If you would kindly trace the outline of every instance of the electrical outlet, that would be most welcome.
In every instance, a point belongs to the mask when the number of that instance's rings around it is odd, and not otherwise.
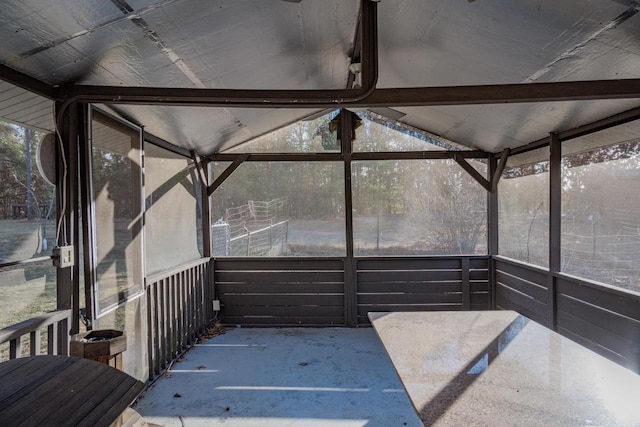
[[[70,245],[66,246],[54,247],[52,257],[53,261],[53,265],[60,268],[64,268],[69,267],[74,265],[74,247]]]
[[[214,300],[213,303],[213,311],[220,311],[220,301],[218,300]]]

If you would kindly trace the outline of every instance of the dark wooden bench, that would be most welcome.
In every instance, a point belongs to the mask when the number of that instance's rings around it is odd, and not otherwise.
[[[0,363],[0,426],[111,426],[144,389],[144,384],[127,374],[109,366],[85,359],[63,356],[35,356],[26,358],[15,359]]]

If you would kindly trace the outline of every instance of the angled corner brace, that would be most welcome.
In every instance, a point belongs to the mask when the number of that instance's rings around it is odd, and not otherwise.
[[[451,158],[457,162],[465,171],[481,185],[489,192],[491,192],[491,183],[484,177],[472,166],[467,162],[465,158],[461,156],[454,152],[450,153]]]
[[[195,150],[191,150],[191,156],[194,162],[195,167],[198,173],[198,175],[201,185],[208,187],[208,180],[203,168],[206,164],[206,159],[204,162],[202,159],[196,152]]]
[[[207,189],[207,195],[210,197],[217,188],[247,159],[251,154],[246,153],[237,157],[214,181]]]
[[[490,192],[494,193],[497,191],[497,187],[500,180],[503,172],[506,166],[507,160],[510,154],[510,148],[505,148],[502,152],[499,159],[496,170],[491,178],[491,188]]]

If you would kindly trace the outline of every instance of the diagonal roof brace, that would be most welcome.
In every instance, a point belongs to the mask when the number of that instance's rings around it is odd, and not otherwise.
[[[453,153],[449,153],[450,157],[454,160],[473,178],[489,192],[493,192],[492,190],[491,183],[477,171],[474,167],[470,165],[464,157],[454,152]]]
[[[497,167],[490,181],[485,178],[472,166],[468,162],[464,156],[455,152],[448,152],[449,156],[459,164],[464,170],[490,193],[495,193],[500,179],[505,168],[510,151],[511,149],[507,148],[502,151]]]
[[[197,171],[198,175],[201,185],[206,186],[208,191],[208,180],[204,172],[204,168],[208,162],[202,159],[195,150],[191,150],[191,157],[194,162],[194,165]]]
[[[495,193],[497,190],[498,184],[501,178],[503,172],[506,166],[507,160],[509,156],[510,152],[510,148],[505,148],[502,152],[499,159],[497,167],[491,179],[491,188],[490,192]]]
[[[207,195],[211,196],[216,189],[223,184],[226,179],[251,155],[247,153],[237,156],[233,163],[226,168],[214,181],[207,189]]]

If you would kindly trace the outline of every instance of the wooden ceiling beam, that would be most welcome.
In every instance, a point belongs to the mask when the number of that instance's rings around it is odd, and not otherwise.
[[[320,90],[250,90],[105,86],[71,85],[60,89],[59,97],[68,101],[121,104],[229,107],[272,108],[404,107],[415,106],[477,105],[492,104],[595,100],[640,98],[640,79],[621,79],[617,80],[604,80],[488,85],[374,89],[368,96],[360,98],[356,95],[362,89]]]
[[[0,64],[0,79],[19,87],[44,97],[51,100],[55,99],[56,91],[54,87],[32,77],[22,73],[4,65]]]
[[[358,103],[364,106],[406,106],[483,105],[488,104],[547,102],[640,98],[640,79],[621,79],[619,80],[604,80],[508,84],[488,85],[409,88],[383,89],[377,89],[369,97]]]

